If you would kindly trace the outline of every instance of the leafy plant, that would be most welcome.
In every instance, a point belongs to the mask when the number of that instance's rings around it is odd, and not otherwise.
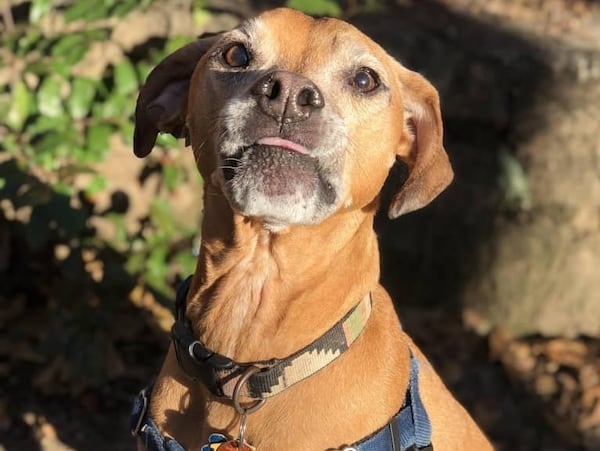
[[[63,381],[80,390],[88,384],[102,383],[109,373],[106,361],[113,342],[112,318],[137,285],[152,291],[159,300],[172,299],[175,276],[193,271],[192,246],[198,228],[181,225],[171,212],[169,198],[191,180],[177,157],[152,162],[152,170],[160,174],[162,182],[146,214],[134,227],[126,225],[127,206],[114,205],[99,209],[97,198],[119,196],[110,189],[109,174],[99,171],[98,165],[108,159],[113,141],[131,144],[133,134],[132,115],[140,84],[155,62],[171,48],[194,37],[164,39],[158,49],[152,46],[130,54],[123,49],[121,58],[106,61],[96,75],[73,69],[86,64],[93,49],[110,42],[112,19],[151,7],[153,0],[89,0],[67,1],[34,0],[25,5],[29,10],[14,17],[14,29],[0,37],[1,57],[11,64],[0,67],[0,80],[6,80],[0,91],[0,110],[7,112],[0,116],[0,226],[10,225],[12,248],[18,248],[22,255],[10,254],[10,271],[1,279],[8,298],[26,293],[29,303],[50,311],[44,328],[39,331],[37,346],[45,355],[50,368],[58,359],[61,363]],[[95,225],[100,219],[111,224],[114,232],[110,237],[99,235]],[[160,137],[158,145],[175,153],[180,145],[174,138]],[[39,282],[33,285],[28,282],[33,261]],[[59,26],[49,30],[45,24],[51,15]],[[143,180],[132,173],[131,184],[142,184]]]
[[[334,0],[287,0],[286,4],[288,7],[300,10],[308,14],[322,16],[340,17],[342,13],[342,10],[338,2]]]

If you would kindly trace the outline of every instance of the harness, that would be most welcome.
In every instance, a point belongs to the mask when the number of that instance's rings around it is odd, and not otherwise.
[[[240,444],[244,442],[243,437],[247,415],[262,406],[266,399],[279,393],[288,387],[308,377],[326,366],[342,354],[360,335],[365,326],[371,311],[371,298],[369,294],[329,330],[308,346],[286,358],[252,363],[238,363],[227,357],[211,351],[195,338],[190,324],[185,315],[185,309],[191,276],[178,289],[175,306],[175,321],[172,331],[172,339],[179,364],[190,378],[201,381],[214,396],[232,399],[235,408],[242,416]],[[342,451],[432,451],[431,438],[431,425],[420,396],[418,383],[419,363],[411,350],[409,383],[402,408],[385,426],[369,436],[350,446],[344,447]],[[131,434],[140,438],[148,451],[186,451],[176,440],[163,436],[155,423],[147,414],[153,383],[139,393],[134,401],[130,421]],[[248,408],[241,407],[238,400],[239,395],[255,400],[254,405]],[[211,440],[215,439],[217,443],[227,441],[221,434],[212,434]],[[218,445],[207,445],[201,450],[218,449]]]

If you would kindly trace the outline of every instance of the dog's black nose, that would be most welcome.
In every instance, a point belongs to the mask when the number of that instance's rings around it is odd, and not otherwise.
[[[264,112],[279,122],[295,122],[307,119],[315,109],[323,108],[324,104],[323,95],[315,84],[310,80],[300,75],[285,71],[274,71],[259,79],[252,89],[252,93],[257,97],[259,105]]]

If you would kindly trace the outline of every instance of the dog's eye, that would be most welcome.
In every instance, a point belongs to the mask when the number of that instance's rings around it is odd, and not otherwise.
[[[243,68],[248,66],[250,62],[250,57],[248,52],[244,45],[238,43],[233,45],[227,49],[223,53],[223,58],[226,64],[233,68]]]
[[[362,93],[369,93],[376,90],[380,85],[379,77],[373,70],[369,68],[364,67],[356,71],[352,78],[351,83],[356,89]]]

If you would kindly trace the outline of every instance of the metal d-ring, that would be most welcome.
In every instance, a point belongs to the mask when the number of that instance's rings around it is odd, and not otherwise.
[[[238,449],[244,449],[245,439],[245,435],[247,424],[247,419],[248,415],[256,411],[263,406],[267,399],[259,399],[253,404],[248,407],[243,407],[240,403],[239,399],[241,390],[244,385],[252,375],[262,370],[255,366],[249,366],[239,378],[234,388],[232,399],[236,411],[241,417],[237,443],[238,441]]]
[[[266,401],[266,399],[259,399],[253,404],[248,407],[243,407],[240,403],[239,399],[241,392],[242,387],[243,387],[251,376],[256,373],[261,371],[261,369],[255,366],[249,366],[239,378],[235,385],[232,397],[233,404],[235,409],[238,414],[244,416],[253,413],[259,409]]]

